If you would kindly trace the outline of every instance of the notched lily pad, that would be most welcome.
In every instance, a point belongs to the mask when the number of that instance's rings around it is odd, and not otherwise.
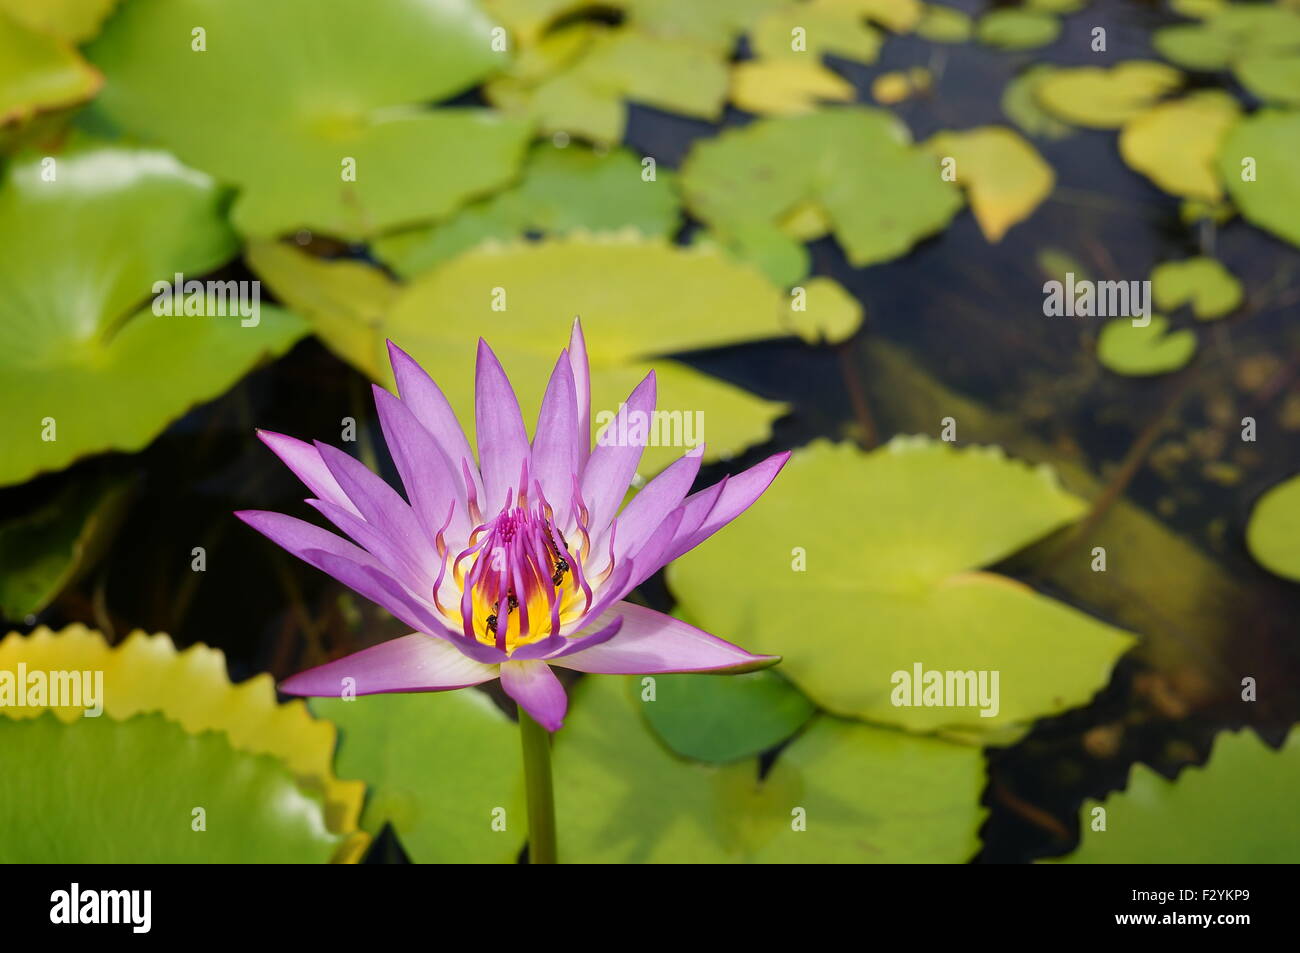
[[[1218,90],[1204,90],[1175,101],[1161,103],[1135,116],[1125,124],[1119,138],[1119,152],[1129,166],[1147,176],[1167,193],[1216,204],[1223,198],[1223,185],[1215,162],[1225,137],[1240,118],[1241,110],[1233,96]]]
[[[1179,71],[1162,63],[1135,60],[1122,62],[1110,68],[1096,67],[1062,68],[1043,78],[1035,87],[1038,102],[1047,112],[1068,123],[1095,128],[1117,128],[1147,109],[1157,101],[1180,86],[1184,76]]]
[[[1212,320],[1226,316],[1239,307],[1243,299],[1242,285],[1219,260],[1206,257],[1197,257],[1180,261],[1164,262],[1154,268],[1151,275],[1154,306],[1163,311],[1170,311],[1190,302],[1195,317],[1200,320]]]
[[[1300,583],[1300,476],[1295,476],[1271,488],[1262,495],[1253,508],[1246,532],[1246,543],[1251,553],[1258,562],[1273,573]]]
[[[1131,318],[1118,318],[1107,322],[1101,329],[1097,343],[1097,356],[1102,365],[1116,373],[1128,376],[1149,376],[1169,373],[1185,366],[1193,357],[1197,348],[1197,337],[1191,329],[1173,330],[1167,318],[1158,314],[1152,314],[1147,325],[1134,325]]]

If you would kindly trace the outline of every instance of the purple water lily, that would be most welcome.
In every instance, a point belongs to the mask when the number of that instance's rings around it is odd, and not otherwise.
[[[285,549],[384,608],[417,631],[293,676],[280,687],[289,694],[338,697],[348,677],[359,694],[438,691],[468,687],[499,677],[506,692],[549,732],[561,727],[568,701],[552,665],[592,673],[742,672],[773,665],[778,657],[755,655],[679,620],[622,600],[656,570],[699,544],[744,511],[763,493],[789,457],[785,452],[689,496],[704,448],[692,449],[644,486],[626,506],[618,510],[639,464],[645,440],[603,441],[591,448],[589,368],[581,326],[575,321],[568,349],[561,352],[547,386],[531,444],[513,390],[498,359],[482,340],[478,349],[475,387],[478,464],[445,396],[418,364],[390,341],[389,352],[400,398],[377,386],[374,395],[380,422],[407,499],[345,451],[264,431],[258,435],[312,490],[307,502],[351,540],[299,519],[273,512],[243,511],[236,515]],[[627,425],[656,407],[653,371],[633,391],[606,432],[642,436],[646,429]]]

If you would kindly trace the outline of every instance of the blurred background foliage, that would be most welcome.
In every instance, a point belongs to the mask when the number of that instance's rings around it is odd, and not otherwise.
[[[366,4],[304,0],[0,0],[0,613],[13,633],[0,643],[0,668],[104,670],[106,718],[38,705],[0,707],[0,860],[514,861],[524,848],[513,709],[494,691],[277,703],[271,680],[403,632],[396,621],[237,526],[232,509],[300,510],[301,490],[252,437],[255,426],[340,443],[394,480],[369,404],[368,381],[390,385],[383,344],[390,337],[421,361],[468,420],[474,340],[490,339],[533,419],[552,360],[575,313],[588,331],[595,408],[610,409],[654,366],[664,409],[704,413],[708,482],[784,447],[796,455],[755,511],[639,589],[636,598],[786,661],[777,670],[738,677],[583,678],[555,747],[562,860],[735,862],[1268,861],[1300,857],[1296,786],[1300,551],[1300,4],[1211,0],[947,0],[374,0]],[[1000,671],[1000,712],[891,706],[890,674],[919,660],[928,668]],[[1151,280],[1153,321],[1043,316],[1044,282]],[[263,283],[259,319],[154,314],[153,285],[174,277]],[[232,821],[194,838],[193,804]],[[640,467],[648,478],[682,450],[654,447]]]

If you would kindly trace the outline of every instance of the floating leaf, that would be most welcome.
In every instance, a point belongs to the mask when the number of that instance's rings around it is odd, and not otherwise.
[[[298,788],[288,770],[275,758],[236,750],[221,733],[187,734],[181,727],[157,715],[142,715],[126,721],[90,717],[69,725],[48,715],[23,722],[0,717],[0,827],[7,833],[0,841],[0,862],[33,864],[236,863],[322,863],[328,861],[343,838],[327,830],[320,802]],[[194,830],[196,808],[203,809],[205,829]]]
[[[754,756],[793,735],[816,712],[813,704],[787,681],[769,670],[734,676],[716,676],[696,674],[653,676],[654,698],[648,701],[641,693],[644,715],[660,739],[678,755],[703,761],[721,763]]]
[[[956,159],[956,181],[966,189],[973,212],[985,237],[991,242],[999,242],[1010,227],[1026,219],[1051,192],[1055,181],[1054,171],[1030,144],[1014,131],[1004,127],[985,126],[969,130],[938,133],[925,144],[936,156]]]
[[[737,108],[756,114],[785,116],[814,112],[821,102],[852,102],[856,94],[855,87],[825,67],[809,60],[776,60],[758,59],[740,62],[732,69],[731,98]]]
[[[1300,106],[1300,48],[1285,54],[1260,53],[1247,56],[1235,64],[1234,72],[1240,83],[1254,95],[1265,101],[1291,106]]]
[[[826,54],[866,64],[875,63],[884,39],[881,33],[864,22],[863,13],[849,3],[822,2],[792,4],[773,10],[757,21],[750,35],[750,44],[756,56],[768,59],[790,59],[800,62],[810,59],[815,66]],[[803,30],[803,43],[799,48],[794,45],[794,30]]]
[[[1061,26],[1059,20],[1052,14],[1026,8],[1004,8],[991,11],[980,18],[976,25],[976,37],[982,43],[1006,50],[1024,50],[1037,48],[1054,42],[1060,34]]]
[[[108,538],[120,521],[130,486],[122,482],[76,480],[48,502],[0,526],[0,616],[12,620],[21,620],[44,609],[65,589],[72,585],[98,558]]]
[[[1060,121],[1041,107],[1037,100],[1037,84],[1056,71],[1056,67],[1046,64],[1038,64],[1031,67],[1009,82],[1004,89],[1000,104],[1003,112],[1023,131],[1032,136],[1055,140],[1067,137],[1074,131],[1071,126]]]
[[[1113,372],[1127,376],[1147,376],[1167,373],[1180,369],[1190,361],[1198,347],[1195,333],[1188,329],[1171,331],[1168,319],[1155,313],[1147,325],[1134,325],[1130,318],[1120,318],[1109,321],[1101,328],[1097,343],[1097,355],[1101,364]]]
[[[64,40],[38,31],[0,10],[0,124],[25,119],[39,111],[68,107],[87,100],[99,90],[104,79]]]
[[[985,780],[980,750],[820,716],[781,751],[771,772],[760,782],[755,760],[718,767],[684,761],[664,749],[641,723],[634,694],[638,680],[591,675],[575,688],[573,712],[556,742],[555,769],[560,858],[565,863],[637,863],[966,862],[978,849],[977,832],[984,813],[977,800]]]
[[[506,184],[517,171],[529,133],[528,125],[470,108],[431,110],[419,104],[442,100],[466,90],[505,63],[506,55],[492,50],[491,22],[471,0],[385,0],[323,7],[314,0],[283,0],[270,9],[259,0],[136,0],[123,6],[88,52],[110,81],[94,109],[127,132],[161,143],[186,162],[241,188],[231,218],[243,234],[266,237],[305,228],[355,240],[446,215],[470,200]],[[204,52],[192,50],[191,32],[199,24],[206,31]],[[301,34],[310,23],[310,42],[284,42]]]
[[[1200,320],[1211,320],[1223,317],[1236,309],[1242,301],[1243,291],[1241,284],[1219,260],[1206,257],[1196,257],[1182,261],[1164,262],[1154,268],[1151,277],[1154,306],[1162,311],[1171,311],[1187,303],[1192,304],[1194,316]]]
[[[1251,553],[1258,562],[1273,573],[1300,582],[1300,475],[1289,479],[1266,491],[1254,506],[1246,531],[1246,542]]]
[[[0,11],[32,30],[51,35],[72,43],[80,44],[96,35],[102,24],[120,0],[42,0],[38,3],[33,3],[29,0],[0,0]]]
[[[872,82],[871,91],[872,97],[878,102],[888,105],[900,102],[929,90],[932,83],[932,76],[927,68],[915,67],[905,71],[893,71],[880,74]]]
[[[1065,15],[1077,12],[1085,8],[1088,0],[1026,0],[1025,6],[1030,9],[1061,15]]]
[[[522,795],[522,770],[517,729],[507,716],[483,692],[465,690],[439,693],[370,695],[347,700],[315,698],[310,702],[313,712],[338,724],[343,734],[336,763],[339,773],[364,779],[370,789],[362,826],[373,834],[390,822],[411,859],[419,863],[513,863],[522,848],[527,830]]]
[[[1166,192],[1213,203],[1222,200],[1223,189],[1216,165],[1216,158],[1227,134],[1240,118],[1240,107],[1232,96],[1219,90],[1204,90],[1178,100],[1159,104],[1135,116],[1125,124],[1119,138],[1120,154],[1130,167],[1147,176]]]
[[[1180,72],[1161,63],[1135,60],[1122,62],[1111,68],[1089,67],[1058,69],[1038,82],[1035,87],[1039,104],[1051,114],[1069,123],[1096,128],[1117,128],[1142,112],[1181,84],[1183,77]]]
[[[411,353],[437,380],[462,419],[472,419],[472,355],[477,337],[491,327],[498,355],[511,375],[527,422],[534,421],[559,342],[566,341],[574,315],[580,315],[591,347],[593,424],[601,425],[600,411],[613,412],[652,367],[658,375],[659,406],[670,446],[652,441],[642,461],[643,472],[651,473],[682,454],[686,425],[707,444],[709,457],[732,454],[765,439],[770,422],[783,411],[781,407],[659,356],[787,335],[794,328],[814,336],[803,315],[793,313],[793,298],[747,265],[738,264],[715,248],[682,249],[658,238],[575,235],[569,238],[475,249],[423,274],[400,292],[379,323],[341,341],[322,328],[327,342],[346,360],[362,336],[372,336],[357,367],[389,337]],[[313,287],[334,264],[298,268],[287,264],[306,256],[283,245],[270,256],[261,248],[250,251],[250,262],[281,298],[297,305],[298,297],[318,294]],[[821,328],[843,326],[839,310],[833,308]]]
[[[624,148],[601,154],[576,146],[560,149],[548,143],[535,145],[518,185],[464,209],[447,222],[382,238],[371,244],[377,256],[402,276],[414,275],[490,239],[513,240],[530,233],[567,234],[579,229],[598,231],[631,227],[648,236],[670,236],[678,226],[680,216],[672,171],[656,169],[653,178],[645,177],[642,161]]]
[[[965,737],[991,733],[1010,738],[1032,719],[1084,703],[1104,684],[1115,658],[1131,644],[1128,636],[1011,580],[974,570],[995,562],[1081,516],[1085,504],[1061,490],[1049,471],[1008,460],[993,448],[954,449],[940,441],[901,438],[868,455],[850,446],[818,442],[796,453],[751,518],[734,522],[709,543],[670,564],[667,579],[684,612],[720,637],[741,637],[755,650],[783,654],[782,672],[818,703],[833,712],[921,731],[938,731]],[[896,672],[912,677],[918,663],[928,672],[999,672],[1000,696],[996,715],[982,716],[974,698],[957,707],[894,705]],[[792,552],[807,566],[792,566]]]
[[[325,820],[333,832],[350,835],[346,855],[354,860],[368,840],[355,832],[365,787],[358,781],[340,781],[331,770],[336,734],[333,724],[311,718],[303,701],[278,704],[272,679],[264,674],[232,686],[222,651],[198,644],[178,653],[168,635],[133,632],[123,643],[111,648],[100,633],[72,624],[56,634],[43,626],[26,637],[14,632],[0,642],[0,671],[16,672],[21,663],[30,671],[103,672],[103,710],[108,719],[124,721],[141,714],[160,713],[192,735],[220,731],[237,751],[271,756],[282,762],[304,789],[325,797]],[[85,724],[82,707],[0,706],[0,714],[13,719],[35,718],[50,709],[62,721],[75,725]]]
[[[912,145],[906,129],[892,114],[879,109],[842,107],[803,116],[761,120],[699,143],[687,158],[679,177],[687,205],[697,216],[719,230],[736,232],[752,223],[778,223],[794,211],[815,204],[830,223],[851,264],[858,267],[900,256],[926,235],[942,229],[963,204],[957,187],[942,180],[931,156]],[[807,143],[818,142],[816,154],[808,153]]]
[[[764,223],[742,223],[734,230],[715,229],[696,231],[692,237],[692,247],[719,247],[736,260],[750,264],[775,284],[782,287],[794,285],[808,274],[811,262],[809,253],[798,237],[792,236],[780,227]]]
[[[1152,37],[1153,46],[1164,57],[1187,68],[1197,70],[1223,70],[1236,61],[1255,54],[1290,51],[1300,51],[1300,15],[1279,7],[1262,4],[1230,4],[1206,17],[1202,23],[1171,26],[1157,30]]]
[[[1207,765],[1187,767],[1172,782],[1141,763],[1133,766],[1126,788],[1102,800],[1083,803],[1083,833],[1079,849],[1059,862],[1075,864],[1292,864],[1300,849],[1300,828],[1296,820],[1294,793],[1300,782],[1300,731],[1292,730],[1280,750],[1272,750],[1250,731],[1219,734]],[[1092,831],[1090,820],[1098,805],[1106,811],[1105,831]]]
[[[962,43],[970,39],[974,31],[974,25],[970,16],[961,10],[940,4],[930,3],[925,4],[922,17],[916,25],[915,32],[923,38],[933,42],[952,43]]]
[[[1241,120],[1227,135],[1219,155],[1219,169],[1232,199],[1245,219],[1300,247],[1300,151],[1295,147],[1300,138],[1300,110],[1264,109]]]
[[[263,358],[283,352],[307,330],[301,320],[267,304],[261,307],[256,326],[239,314],[166,316],[144,307],[158,279],[170,283],[177,272],[191,280],[229,260],[237,244],[222,216],[223,198],[210,180],[161,152],[119,147],[83,145],[53,158],[53,167],[35,155],[11,163],[0,187],[0,232],[25,236],[0,261],[0,402],[6,409],[0,421],[0,485],[22,482],[41,471],[62,468],[85,454],[113,450],[138,451],[191,406],[221,394]]]

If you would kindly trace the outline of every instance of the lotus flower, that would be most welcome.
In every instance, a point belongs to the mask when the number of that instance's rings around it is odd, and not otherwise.
[[[642,436],[640,445],[603,440],[591,448],[589,370],[581,326],[575,321],[568,349],[561,352],[547,386],[531,444],[507,375],[486,342],[479,342],[475,384],[478,465],[445,396],[418,364],[390,341],[389,352],[400,398],[377,386],[373,391],[382,430],[406,492],[406,499],[352,456],[336,448],[263,431],[258,436],[298,475],[314,496],[306,501],[349,539],[307,522],[275,512],[243,511],[236,515],[285,549],[381,606],[417,631],[290,677],[281,687],[288,694],[338,697],[348,677],[357,694],[439,691],[469,687],[500,677],[505,692],[549,732],[561,727],[568,701],[552,666],[594,673],[741,672],[773,665],[778,657],[755,655],[683,622],[623,599],[656,570],[699,544],[744,511],[765,491],[788,457],[784,452],[688,497],[701,463],[703,447],[692,449],[644,486],[626,506],[618,510],[640,462],[646,428],[628,425],[656,407],[653,371],[634,390],[604,434]]]

